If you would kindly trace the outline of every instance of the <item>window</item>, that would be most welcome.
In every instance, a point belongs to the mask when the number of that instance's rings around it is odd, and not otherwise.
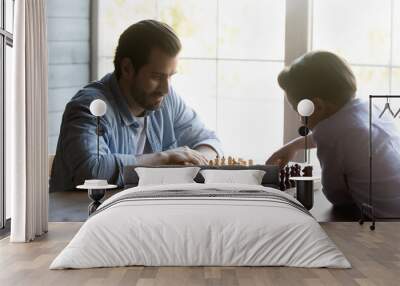
[[[98,56],[97,79],[114,70],[112,62],[119,35],[131,24],[143,19],[158,19],[171,25],[180,37],[183,47],[177,74],[173,79],[173,86],[186,102],[199,114],[206,126],[216,131],[223,144],[225,154],[246,159],[252,159],[257,163],[264,163],[266,157],[283,144],[283,96],[275,80],[284,64],[285,16],[285,1],[261,0],[244,1],[214,0],[152,0],[129,0],[125,1],[103,0],[98,2],[97,36],[98,40],[97,54]]]
[[[325,49],[330,50],[344,57],[350,64],[357,78],[359,90],[358,95],[363,98],[368,98],[369,94],[375,93],[390,93],[392,88],[392,78],[393,66],[396,55],[393,45],[395,38],[393,18],[395,1],[387,0],[356,0],[350,1],[338,0],[336,1],[314,1],[313,32],[313,49]],[[400,53],[396,56],[400,59]]]
[[[341,0],[333,1],[313,1],[313,49],[326,49],[334,52],[344,57],[349,63],[356,76],[358,89],[358,97],[368,99],[370,94],[394,94],[400,95],[400,2],[393,0],[355,0],[351,1]],[[374,100],[374,103],[382,108],[386,100]],[[393,109],[398,110],[400,104],[400,100],[393,100],[397,106]],[[400,127],[400,122],[396,120],[398,127]]]
[[[357,78],[360,97],[367,98],[369,94],[387,93],[400,94],[400,2],[393,0],[337,0],[333,1],[293,0],[280,1],[258,0],[244,1],[210,0],[199,1],[193,0],[103,0],[97,2],[96,15],[97,39],[94,74],[98,78],[113,70],[113,56],[119,35],[129,25],[142,19],[151,18],[167,22],[175,29],[183,44],[178,74],[174,76],[173,85],[180,94],[200,115],[208,127],[217,131],[223,143],[226,154],[252,158],[260,164],[285,141],[297,137],[298,116],[284,103],[282,93],[276,82],[276,77],[284,64],[313,49],[328,49],[344,57],[350,64]]]
[[[0,79],[0,150],[0,228],[4,228],[6,219],[10,217],[10,194],[5,192],[4,183],[5,175],[4,174],[5,170],[4,157],[5,152],[4,147],[4,135],[5,127],[4,116],[5,98],[11,91],[12,54],[13,38],[12,31],[13,33],[13,24],[14,2],[13,0],[0,0],[0,56],[1,60]]]

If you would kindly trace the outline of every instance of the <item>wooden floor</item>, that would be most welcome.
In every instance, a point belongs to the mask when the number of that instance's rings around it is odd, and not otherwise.
[[[0,285],[4,286],[31,285],[66,285],[70,286],[81,285],[165,285],[169,286],[188,285],[290,285],[366,285],[380,285],[385,286],[400,285],[400,222],[378,222],[376,231],[370,231],[367,224],[361,226],[353,222],[321,223],[322,226],[331,238],[335,242],[352,264],[353,268],[348,270],[334,269],[312,269],[281,267],[132,267],[77,270],[48,270],[49,265],[58,253],[63,249],[83,223],[64,223],[50,223],[49,233],[31,243],[25,244],[10,244],[8,238],[0,240]]]

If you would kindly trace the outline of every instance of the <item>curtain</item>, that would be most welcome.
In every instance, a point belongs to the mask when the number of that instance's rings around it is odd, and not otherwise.
[[[45,8],[45,0],[17,0],[15,4],[13,61],[14,59],[13,84],[13,92],[10,98],[6,98],[6,120],[7,124],[6,135],[6,185],[11,191],[11,231],[10,242],[27,242],[32,240],[46,232],[48,228],[48,187],[47,134],[47,90],[48,82],[46,13]]]

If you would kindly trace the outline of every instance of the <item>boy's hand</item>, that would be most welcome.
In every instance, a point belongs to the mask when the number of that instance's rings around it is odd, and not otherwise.
[[[304,149],[305,141],[305,137],[301,136],[300,136],[285,145],[270,156],[266,162],[266,164],[274,165],[278,165],[281,169],[282,168],[287,165],[289,161],[293,160],[294,156],[295,156],[297,151],[302,150]],[[313,139],[312,134],[306,135],[307,139],[307,144],[308,148],[316,148],[316,144],[315,144]]]
[[[297,150],[296,146],[293,145],[295,144],[287,144],[272,154],[267,160],[265,164],[270,165],[277,165],[281,168],[282,168],[289,163],[288,162],[292,160],[296,154]]]

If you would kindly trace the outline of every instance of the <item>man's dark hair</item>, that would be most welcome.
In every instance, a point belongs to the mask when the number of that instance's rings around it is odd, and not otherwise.
[[[296,106],[298,102],[305,98],[310,99],[317,97],[336,105],[343,105],[354,97],[357,89],[356,80],[354,75],[346,61],[333,53],[326,51],[312,51],[296,59],[290,66],[285,68],[278,76],[278,82],[281,88],[285,90],[288,96],[292,99]]]
[[[118,80],[121,75],[121,68],[120,64],[122,59],[126,58],[130,59],[135,70],[137,73],[143,65],[147,64],[150,53],[154,48],[158,48],[172,57],[177,55],[181,48],[181,42],[170,26],[164,23],[154,20],[143,20],[132,25],[125,30],[120,36],[114,59],[115,74]]]

